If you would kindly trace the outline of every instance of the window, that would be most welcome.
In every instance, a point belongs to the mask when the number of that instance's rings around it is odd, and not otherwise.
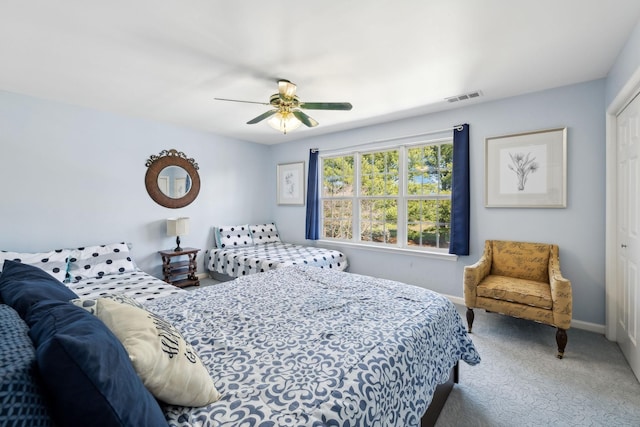
[[[352,222],[353,212],[352,205],[354,177],[353,156],[340,157],[327,159],[322,160],[323,187],[322,192],[323,219],[322,232],[322,237],[329,238],[347,240],[352,239]]]
[[[322,215],[322,238],[349,241],[365,244],[404,248],[443,251],[448,250],[450,233],[452,168],[453,162],[453,142],[449,139],[419,144],[345,154],[338,156],[321,157],[322,191],[321,195]]]
[[[406,242],[408,246],[443,248],[449,248],[451,205],[451,195],[453,147],[451,143],[415,147],[409,148],[407,152],[407,180],[406,193],[407,219],[406,223],[407,231],[407,238]]]

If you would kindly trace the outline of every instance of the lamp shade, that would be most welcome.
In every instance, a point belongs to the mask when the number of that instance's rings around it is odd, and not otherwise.
[[[167,219],[167,236],[183,236],[189,233],[189,217],[181,217],[179,218],[173,218]]]
[[[300,120],[294,116],[291,112],[285,111],[287,112],[278,112],[271,117],[268,121],[268,124],[273,128],[285,134],[289,131],[293,130],[299,127],[301,124]]]

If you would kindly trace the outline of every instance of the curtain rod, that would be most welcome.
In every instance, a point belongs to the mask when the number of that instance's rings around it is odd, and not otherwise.
[[[429,131],[417,134],[382,139],[354,145],[323,151],[323,152],[327,153],[342,151],[364,146],[393,141],[418,137],[425,136],[438,133],[441,133],[452,130],[457,130],[459,131],[463,129],[463,125],[456,125],[449,128],[442,129]],[[314,148],[310,151],[315,152],[319,151],[319,148]]]

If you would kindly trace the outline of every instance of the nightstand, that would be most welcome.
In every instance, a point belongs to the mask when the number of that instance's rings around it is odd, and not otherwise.
[[[163,265],[162,266],[164,281],[177,287],[194,286],[199,286],[199,280],[196,275],[197,268],[196,259],[197,253],[201,250],[194,248],[183,248],[182,250],[176,251],[171,249],[158,251],[162,258]],[[183,256],[186,256],[186,259],[178,259]],[[172,261],[173,257],[177,259]]]

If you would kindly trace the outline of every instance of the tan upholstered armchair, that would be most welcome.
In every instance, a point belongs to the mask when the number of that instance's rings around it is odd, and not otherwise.
[[[467,319],[469,332],[471,332],[474,318],[473,308],[478,308],[530,320],[557,327],[556,338],[558,349],[557,357],[562,359],[567,341],[566,330],[570,327],[572,316],[572,290],[570,281],[562,277],[559,261],[559,250],[557,245],[551,244],[488,240],[485,243],[484,253],[478,262],[464,268],[464,297],[467,308]]]

